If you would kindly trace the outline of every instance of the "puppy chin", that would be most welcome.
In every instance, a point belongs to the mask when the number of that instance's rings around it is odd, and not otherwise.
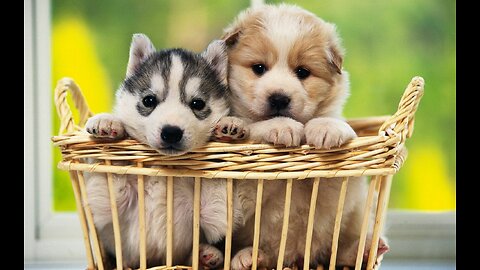
[[[277,117],[286,117],[291,118],[296,120],[293,114],[288,111],[285,112],[271,112],[262,116],[262,120],[266,120],[271,119]]]
[[[163,155],[176,156],[184,154],[191,150],[192,148],[187,146],[183,141],[183,140],[178,143],[172,144],[166,144],[160,141],[156,140],[147,140],[141,142],[147,145],[148,145],[152,148],[158,152]]]

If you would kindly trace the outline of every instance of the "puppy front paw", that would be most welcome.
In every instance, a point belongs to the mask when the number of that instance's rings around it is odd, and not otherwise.
[[[253,249],[252,247],[248,247],[243,249],[236,253],[231,262],[231,269],[234,270],[247,270],[251,268],[253,261],[252,255]],[[258,252],[257,265],[260,266],[264,266],[266,257],[263,251],[259,249]]]
[[[383,255],[389,251],[390,249],[389,245],[387,243],[387,239],[383,237],[380,237],[379,239],[377,251],[377,258],[376,256],[374,265],[379,266],[381,263],[383,259]],[[363,260],[363,264],[365,265],[367,264],[370,252],[370,248],[366,248],[363,255],[364,259]]]
[[[249,130],[243,120],[239,118],[235,117],[226,116],[221,118],[217,123],[214,130],[213,134],[217,140],[227,142],[239,140],[242,140],[248,137]]]
[[[322,149],[328,149],[341,146],[348,141],[352,139],[357,137],[355,131],[345,122],[341,120],[333,118],[326,117],[324,118],[317,118],[313,119],[306,123],[305,128],[305,135],[307,144],[313,145],[317,148]]]
[[[299,122],[287,117],[276,117],[271,119],[254,123],[250,125],[250,138],[255,141],[260,142],[273,143],[274,145],[295,146],[299,146],[304,136],[304,125]]]
[[[199,249],[199,256],[200,264],[205,270],[205,268],[212,269],[218,268],[223,262],[223,256],[222,252],[215,247],[211,245],[207,244],[200,244]]]
[[[86,131],[96,137],[102,138],[106,138],[119,139],[125,137],[126,133],[123,125],[121,121],[116,117],[110,114],[102,113],[89,118],[85,126]]]

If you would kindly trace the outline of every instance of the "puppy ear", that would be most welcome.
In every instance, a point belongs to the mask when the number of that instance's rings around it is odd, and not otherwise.
[[[327,50],[327,59],[333,72],[335,72],[339,74],[342,74],[343,54],[340,49],[339,49],[335,46],[330,46]]]
[[[238,30],[232,31],[227,33],[222,36],[222,40],[224,40],[226,44],[227,47],[231,47],[237,43],[239,35],[240,35],[241,31],[237,29]]]
[[[132,38],[130,49],[129,59],[127,67],[126,76],[128,77],[134,74],[134,73],[142,62],[144,62],[148,56],[155,52],[155,48],[149,38],[144,34],[134,34]]]
[[[215,40],[210,43],[205,51],[201,55],[213,68],[219,77],[222,83],[227,84],[228,57],[226,51],[226,46],[225,41],[221,40]]]

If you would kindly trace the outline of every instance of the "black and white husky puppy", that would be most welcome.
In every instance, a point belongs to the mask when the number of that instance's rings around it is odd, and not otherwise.
[[[236,139],[245,137],[247,133],[239,119],[227,116],[229,112],[226,47],[223,41],[213,41],[203,53],[197,54],[181,49],[171,49],[156,51],[148,37],[142,34],[135,34],[132,39],[126,77],[116,93],[116,105],[113,114],[98,114],[88,120],[86,130],[96,137],[123,138],[127,135],[150,146],[165,155],[179,155],[201,146],[211,138],[212,133],[218,137]],[[226,192],[226,184],[224,180],[207,180],[202,183],[201,197],[200,224],[202,232],[202,243],[200,247],[200,263],[210,268],[215,268],[223,262],[222,252],[210,245],[220,241],[225,234],[227,225]],[[125,268],[139,268],[139,237],[137,177],[133,175],[114,175],[114,184],[121,231],[123,262]],[[147,246],[147,266],[164,265],[166,260],[166,177],[145,177],[145,199]],[[174,180],[174,206],[173,265],[189,264],[191,259],[193,226],[193,177]],[[106,175],[98,173],[86,174],[88,201],[93,213],[96,228],[106,250],[110,255],[115,256],[115,245]],[[244,222],[239,211],[234,211],[234,227]],[[234,208],[240,208],[238,202],[234,200]]]

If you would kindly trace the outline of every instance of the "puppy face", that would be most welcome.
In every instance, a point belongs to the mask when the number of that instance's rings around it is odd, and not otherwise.
[[[132,42],[129,62],[127,70],[127,77],[117,92],[117,104],[114,112],[124,124],[128,134],[134,138],[149,145],[164,154],[175,155],[184,153],[207,142],[215,124],[220,118],[228,114],[229,110],[227,99],[226,75],[227,59],[223,42],[219,41],[213,42],[201,56],[181,49],[173,49],[156,52],[149,39],[143,35],[136,35]]]
[[[252,119],[256,121],[268,119],[277,116],[287,116],[304,123],[315,117],[322,116],[340,116],[343,104],[348,94],[348,74],[342,70],[343,52],[333,24],[325,22],[313,14],[295,6],[282,4],[277,6],[266,5],[253,9],[249,9],[240,14],[231,26],[226,29],[223,38],[226,42],[228,47],[229,67],[229,85],[236,101],[232,106],[235,114]]]

